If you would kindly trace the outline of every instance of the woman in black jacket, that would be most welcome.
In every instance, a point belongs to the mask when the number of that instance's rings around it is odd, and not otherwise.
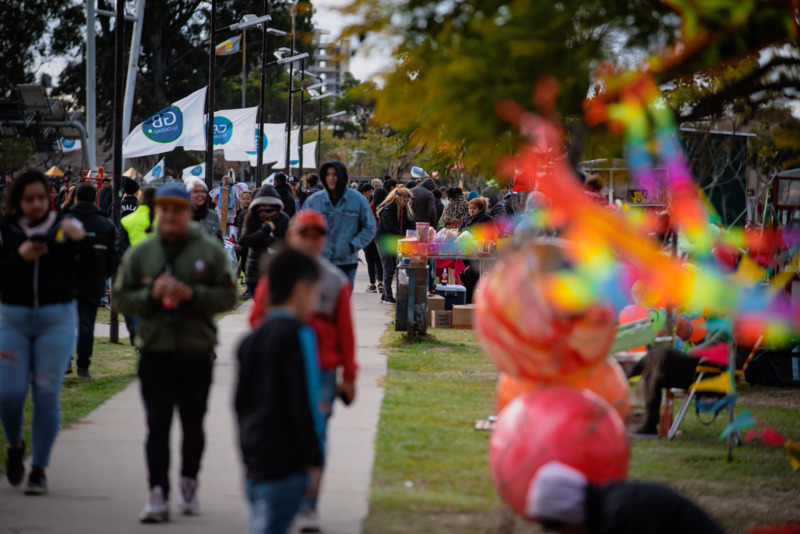
[[[377,208],[376,213],[378,217],[378,227],[376,235],[376,241],[379,245],[379,249],[383,268],[383,293],[382,302],[389,304],[396,304],[392,290],[392,283],[396,269],[397,259],[397,240],[405,236],[406,231],[415,229],[415,224],[413,220],[413,213],[410,206],[411,194],[409,190],[402,186],[398,186],[390,193],[382,204]]]
[[[477,197],[469,201],[469,215],[466,215],[458,232],[469,231],[478,225],[489,224],[495,221],[488,213],[488,203],[486,199],[482,197]],[[477,269],[477,263],[472,260],[465,261],[466,268],[460,275],[461,281],[466,289],[466,303],[470,305],[473,301],[474,290],[478,283],[480,274]]]
[[[248,248],[247,259],[245,267],[245,282],[249,296],[253,297],[259,278],[259,263],[263,254],[267,252],[285,238],[289,222],[289,216],[282,210],[284,206],[279,194],[272,185],[265,185],[258,190],[251,203],[247,214],[244,219],[242,233],[238,242],[240,246]]]
[[[32,466],[25,494],[44,494],[47,488],[45,473],[60,425],[60,394],[63,381],[77,337],[78,318],[76,301],[75,272],[86,232],[79,221],[62,217],[50,210],[49,181],[40,171],[25,171],[12,185],[6,199],[6,211],[0,227],[0,362],[0,417],[8,446],[6,475],[12,486],[20,485],[26,472],[23,463],[26,445],[22,438],[25,402],[30,384],[33,390],[33,447]]]

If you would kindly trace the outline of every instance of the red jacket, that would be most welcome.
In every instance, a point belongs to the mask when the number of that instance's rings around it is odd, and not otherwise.
[[[358,367],[355,360],[355,340],[350,301],[351,291],[349,281],[342,271],[323,258],[318,258],[321,269],[321,292],[319,309],[307,324],[316,332],[320,365],[323,370],[336,370],[339,366],[343,367],[343,379],[349,381],[354,381]],[[263,320],[268,309],[268,286],[267,279],[264,275],[258,282],[253,299],[254,303],[249,319],[251,328],[255,329]]]

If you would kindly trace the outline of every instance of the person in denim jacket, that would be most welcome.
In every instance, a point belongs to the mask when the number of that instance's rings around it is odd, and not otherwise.
[[[348,276],[352,290],[358,263],[358,251],[367,246],[373,240],[376,229],[376,223],[368,202],[364,196],[348,186],[349,178],[345,164],[339,161],[333,161],[323,164],[320,170],[324,190],[309,196],[302,209],[313,209],[325,216],[328,227],[329,237],[322,254],[327,260],[340,269]]]

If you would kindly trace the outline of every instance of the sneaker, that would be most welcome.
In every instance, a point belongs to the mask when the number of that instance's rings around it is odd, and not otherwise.
[[[377,287],[377,291],[381,293],[383,293],[384,287],[382,283],[379,283]]]
[[[27,484],[24,493],[27,495],[44,495],[47,491],[47,482],[43,467],[33,466],[29,476]]]
[[[317,513],[315,509],[305,508],[298,513],[297,522],[300,533],[321,533],[322,531],[319,522]]]
[[[377,293],[377,289],[375,285],[373,283],[372,285],[368,285],[365,291],[365,292],[370,293]]]
[[[396,300],[392,297],[387,297],[382,300],[382,302],[385,304],[393,305],[396,304]]]
[[[77,376],[78,378],[87,379],[91,379],[92,377],[90,373],[88,368],[84,368],[78,367],[77,370]]]
[[[185,515],[200,515],[200,510],[197,495],[198,482],[197,479],[186,477],[182,477],[178,495],[178,502],[181,513]]]
[[[157,486],[151,489],[149,498],[139,517],[140,522],[145,523],[160,523],[169,521],[169,504],[161,486]]]
[[[23,440],[22,447],[17,449],[7,448],[6,475],[11,486],[17,487],[24,479],[25,469],[23,461],[25,454],[25,444]]]

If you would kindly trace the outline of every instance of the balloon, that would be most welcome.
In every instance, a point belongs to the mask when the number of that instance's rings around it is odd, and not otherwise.
[[[649,315],[652,326],[654,331],[658,332],[664,327],[666,320],[666,315],[665,311],[661,308],[653,308],[649,310]]]
[[[623,421],[630,412],[630,393],[629,384],[624,372],[618,362],[612,358],[607,358],[600,363],[591,367],[563,377],[558,377],[550,382],[534,381],[516,378],[505,373],[500,374],[496,390],[497,412],[501,412],[506,406],[519,396],[550,387],[570,387],[578,389],[586,389],[598,395],[611,405]]]
[[[702,317],[698,317],[691,321],[694,329],[692,335],[687,341],[694,343],[700,342],[705,336],[707,332],[706,320]]]
[[[694,324],[684,317],[680,317],[677,322],[675,333],[677,337],[678,337],[684,341],[688,341],[692,336],[694,332]]]
[[[650,315],[647,309],[638,305],[628,305],[619,313],[619,321],[620,325],[630,323],[638,320],[645,319],[650,320]],[[646,346],[639,346],[628,350],[628,352],[646,352]]]
[[[481,345],[498,369],[514,376],[531,380],[551,379],[556,376],[569,374],[598,362],[605,358],[615,338],[616,324],[611,307],[604,303],[587,302],[578,310],[573,308],[577,301],[571,301],[566,307],[551,290],[554,277],[572,273],[564,254],[564,247],[556,244],[531,244],[514,251],[498,261],[492,270],[482,276],[475,297],[475,330]]]
[[[630,453],[623,422],[607,403],[591,392],[570,388],[552,387],[518,397],[501,412],[490,440],[489,455],[491,476],[501,497],[517,514],[524,514],[529,484],[540,467],[550,461],[560,461],[582,472],[593,485],[626,478],[628,472]]]

